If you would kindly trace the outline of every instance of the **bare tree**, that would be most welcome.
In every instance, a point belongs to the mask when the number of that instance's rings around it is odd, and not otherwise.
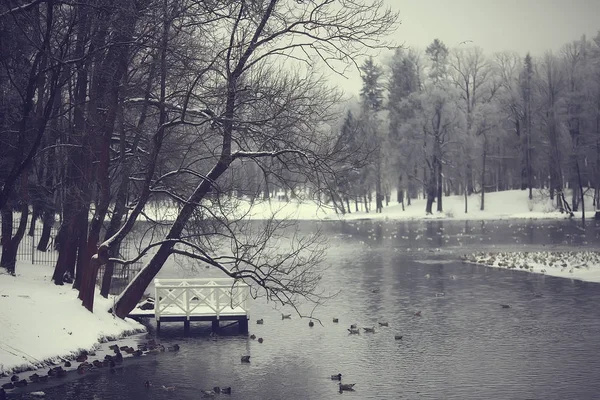
[[[153,194],[164,193],[180,204],[179,212],[163,239],[150,245],[154,252],[150,260],[117,301],[114,312],[122,318],[127,315],[169,256],[175,253],[188,255],[199,254],[201,260],[220,269],[230,276],[252,282],[286,305],[295,300],[284,292],[311,298],[311,278],[304,282],[316,259],[310,256],[306,259],[292,251],[293,258],[282,263],[293,267],[278,277],[273,273],[279,268],[277,262],[255,264],[252,257],[234,254],[230,266],[206,249],[188,240],[187,231],[196,212],[201,211],[204,219],[221,219],[213,202],[221,200],[221,178],[231,165],[243,159],[252,160],[265,169],[271,160],[312,180],[317,186],[322,180],[320,171],[330,171],[327,164],[328,135],[322,135],[324,126],[331,117],[338,96],[325,88],[319,75],[313,71],[314,56],[340,73],[366,48],[387,46],[380,39],[394,27],[397,16],[384,8],[382,2],[343,1],[338,5],[328,1],[294,2],[271,0],[261,6],[244,2],[231,2],[217,10],[206,5],[199,18],[189,20],[192,14],[182,15],[181,19],[172,19],[173,11],[170,7],[163,12],[162,44],[159,48],[158,78],[160,85],[158,100],[140,101],[156,108],[160,116],[149,153],[158,156],[163,136],[182,130],[197,135],[205,153],[201,163],[156,175],[156,170],[148,165],[140,184],[140,191],[125,223],[116,234],[101,244],[91,261],[98,266],[111,260],[108,250],[114,241],[120,241],[129,233],[148,200]],[[171,77],[166,55],[171,28],[175,32],[180,21],[185,21],[186,30],[195,29],[210,50],[211,58],[190,68],[178,81],[185,88],[167,97]],[[188,176],[195,184],[179,195],[162,185],[175,176]],[[285,73],[277,60],[286,61],[296,72],[289,70]]]

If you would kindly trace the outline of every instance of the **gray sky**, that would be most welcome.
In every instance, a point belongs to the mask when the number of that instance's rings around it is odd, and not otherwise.
[[[389,6],[400,12],[401,24],[393,38],[397,43],[424,49],[435,37],[440,38],[450,49],[465,40],[473,40],[469,45],[476,45],[482,48],[486,54],[508,50],[513,50],[524,56],[527,51],[531,51],[532,55],[540,55],[547,50],[557,51],[566,43],[580,38],[583,33],[589,38],[594,37],[600,28],[600,0],[385,0]],[[358,93],[361,83],[359,74],[352,72],[343,84],[348,93]]]

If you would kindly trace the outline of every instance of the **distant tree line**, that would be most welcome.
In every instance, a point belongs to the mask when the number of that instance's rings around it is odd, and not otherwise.
[[[466,213],[469,209],[468,196],[475,193],[480,197],[480,209],[485,209],[485,193],[514,189],[528,190],[532,200],[532,189],[542,189],[555,203],[558,210],[570,213],[583,209],[587,197],[600,208],[600,34],[591,40],[585,37],[564,45],[558,54],[547,52],[539,58],[507,52],[486,56],[481,48],[462,43],[451,49],[437,38],[424,51],[397,49],[391,59],[379,66],[371,57],[361,65],[363,81],[359,107],[348,112],[340,129],[340,140],[350,143],[359,143],[369,156],[368,162],[349,170],[336,184],[332,194],[341,213],[370,209],[374,192],[376,211],[381,211],[382,199],[389,201],[393,188],[397,191],[397,202],[408,205],[419,196],[427,198],[425,213],[443,212],[443,196],[464,195]],[[571,188],[569,199],[564,193]]]

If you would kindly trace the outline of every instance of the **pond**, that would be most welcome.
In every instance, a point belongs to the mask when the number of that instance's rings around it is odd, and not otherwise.
[[[330,238],[323,286],[340,293],[315,311],[322,323],[310,328],[306,318],[281,319],[281,309],[257,300],[251,307],[250,333],[265,339],[263,343],[235,334],[210,337],[210,324],[192,324],[191,336],[183,336],[183,323],[163,324],[160,339],[165,344],[180,343],[181,351],[145,357],[125,366],[114,374],[103,373],[45,389],[47,399],[196,399],[202,397],[201,389],[231,385],[233,394],[219,394],[223,399],[329,399],[338,395],[356,399],[592,399],[600,392],[600,306],[600,284],[463,264],[458,258],[463,254],[478,251],[599,249],[600,227],[593,223],[582,229],[575,221],[399,222],[356,221],[321,223],[321,227]],[[338,392],[338,385],[329,376],[343,373],[343,383],[356,383],[354,392]],[[360,327],[375,327],[375,333],[348,334],[347,328],[355,322]],[[172,264],[161,275],[168,276],[185,273]],[[315,223],[306,222],[300,225],[305,232],[315,229]],[[240,363],[240,355],[252,355],[250,364]],[[161,389],[162,385],[176,387],[172,392]],[[145,380],[152,381],[153,387],[144,388]],[[264,325],[255,324],[258,318],[264,318]],[[379,322],[387,322],[389,326],[379,326]],[[13,397],[23,399],[31,395]]]

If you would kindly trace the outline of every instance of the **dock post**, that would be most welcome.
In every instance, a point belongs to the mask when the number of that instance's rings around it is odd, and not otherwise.
[[[248,320],[247,318],[243,318],[238,321],[238,325],[239,333],[242,334],[248,334]]]
[[[160,320],[157,319],[156,322],[156,334],[159,335],[160,333]]]
[[[185,334],[189,334],[190,328],[190,321],[191,320],[188,319],[184,320],[184,332]]]
[[[215,334],[216,333],[219,331],[220,327],[219,320],[217,319],[212,321],[212,330]]]

